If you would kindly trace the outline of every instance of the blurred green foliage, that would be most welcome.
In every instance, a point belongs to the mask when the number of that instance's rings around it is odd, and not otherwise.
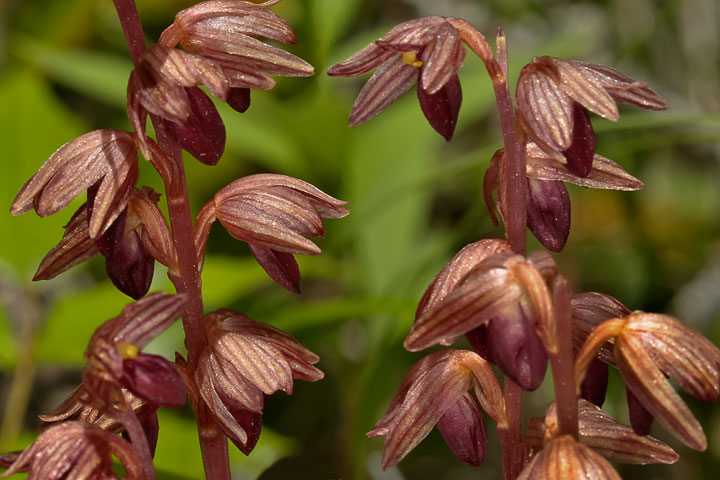
[[[239,176],[262,171],[297,176],[352,204],[349,218],[328,222],[322,257],[300,258],[303,296],[294,296],[274,285],[249,255],[247,248],[216,227],[211,236],[203,275],[207,310],[228,306],[287,330],[320,356],[326,378],[317,384],[299,384],[291,399],[279,393],[268,401],[259,447],[249,458],[232,454],[237,478],[454,479],[499,477],[499,455],[490,453],[481,472],[458,464],[435,431],[394,470],[379,472],[381,441],[363,436],[381,416],[408,368],[422,356],[404,351],[401,342],[411,323],[417,301],[434,275],[460,247],[476,239],[503,235],[491,225],[481,197],[482,173],[501,139],[489,83],[479,61],[469,56],[461,73],[464,101],[455,138],[447,144],[428,127],[411,92],[368,124],[349,130],[346,117],[363,80],[326,78],[322,72],[406,19],[433,14],[465,17],[490,38],[499,24],[507,31],[512,76],[535,55],[551,55],[612,65],[650,85],[670,100],[669,112],[647,113],[625,108],[617,125],[595,117],[599,152],[617,161],[647,184],[639,193],[602,192],[570,187],[573,207],[572,233],[565,251],[555,257],[576,291],[594,290],[612,294],[634,309],[672,313],[720,341],[720,154],[720,8],[714,0],[547,0],[456,0],[440,2],[425,0],[286,0],[274,7],[296,30],[300,42],[289,49],[314,64],[318,74],[311,79],[279,79],[274,91],[253,93],[252,106],[243,116],[219,105],[228,130],[227,152],[215,168],[187,160],[192,207],[196,212],[216,190]],[[0,171],[0,212],[7,212],[17,190],[56,148],[84,132],[98,128],[128,128],[124,112],[126,82],[131,66],[110,0],[7,0],[0,4],[0,127],[3,161]],[[0,216],[0,402],[5,402],[15,371],[34,375],[22,432],[0,434],[3,451],[26,446],[37,423],[34,415],[49,411],[78,380],[85,344],[95,328],[129,302],[104,279],[102,263],[95,260],[46,283],[29,282],[41,258],[59,239],[74,207],[48,218]],[[682,460],[672,467],[620,467],[623,477],[703,478],[720,467],[720,409],[690,401],[708,433],[710,449],[703,455],[687,451],[658,428],[653,432],[678,449]],[[161,479],[198,478],[202,473],[191,412],[163,412],[157,462]],[[195,2],[180,0],[138,1],[150,42],[172,21],[174,12]],[[150,348],[171,358],[175,350],[183,351],[180,325],[161,336]],[[532,414],[541,415],[552,390],[547,383],[527,399]],[[612,384],[607,409],[626,419],[622,384]],[[159,179],[145,165],[140,182],[161,190]],[[153,289],[172,289],[163,272],[157,270]]]

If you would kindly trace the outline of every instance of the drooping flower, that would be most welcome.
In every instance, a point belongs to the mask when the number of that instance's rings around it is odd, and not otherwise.
[[[112,433],[125,433],[125,426],[111,414],[99,409],[91,402],[89,394],[81,384],[51,412],[37,416],[44,422],[40,430],[44,430],[60,422],[76,421],[91,424]],[[157,412],[159,405],[139,398],[123,387],[121,392],[126,402],[124,402],[138,419],[145,433],[151,453],[154,455],[159,433],[159,426]]]
[[[93,203],[95,187],[89,191],[89,202],[79,208],[65,227],[65,232],[60,242],[48,252],[41,262],[33,280],[48,280],[73,267],[101,253],[105,256],[107,273],[113,283],[119,290],[135,299],[142,297],[149,289],[153,275],[155,258],[173,270],[176,264],[175,254],[166,221],[157,206],[160,195],[149,187],[133,188],[126,207],[102,235],[95,239],[90,237],[88,218],[92,215],[87,205]]]
[[[542,339],[543,326],[552,311],[546,281],[533,265],[520,256],[508,252],[509,246],[503,241],[484,240],[467,246],[456,255],[431,283],[421,301],[416,316],[416,320],[405,341],[406,348],[414,352],[436,343],[450,345],[458,335],[467,334],[474,348],[496,364],[516,382],[528,390],[537,388],[544,377],[547,363],[544,342],[551,339]],[[478,342],[478,334],[483,335],[484,341]],[[485,329],[478,333],[477,328]]]
[[[507,427],[504,402],[501,390],[489,364],[474,352],[450,349],[429,355],[414,365],[406,376],[391,403],[386,414],[367,435],[387,437],[383,451],[382,468],[386,469],[398,463],[426,436],[436,424],[453,452],[464,463],[477,466],[482,462],[487,446],[487,438],[478,404],[503,428]],[[477,400],[467,392],[474,388]]]
[[[650,436],[636,434],[633,429],[620,423],[605,413],[597,406],[583,399],[578,399],[578,419],[579,443],[592,449],[610,461],[632,464],[671,464],[676,462],[679,457],[673,449],[664,443]],[[550,441],[559,436],[559,432],[556,403],[552,403],[546,410],[546,415],[544,419],[531,418],[526,436],[533,450],[539,451]]]
[[[88,233],[91,238],[96,239],[105,232],[125,208],[138,177],[138,165],[137,148],[132,134],[119,130],[97,130],[78,137],[62,146],[47,160],[36,174],[25,184],[16,197],[11,208],[12,215],[19,215],[33,208],[39,216],[52,215],[65,207],[84,190],[94,188],[94,197],[88,208]]]
[[[292,394],[293,380],[297,379],[314,382],[323,378],[324,373],[312,365],[318,361],[318,357],[298,343],[292,336],[273,327],[253,320],[240,313],[227,309],[221,309],[205,316],[208,339],[208,345],[201,354],[195,374],[195,379],[200,395],[219,424],[234,444],[247,455],[254,447],[260,434],[261,418],[266,396],[279,390]]]
[[[664,427],[689,447],[698,450],[705,450],[707,443],[702,427],[668,381],[668,377],[672,379],[684,390],[695,398],[705,401],[716,401],[720,392],[720,351],[711,342],[694,330],[672,317],[666,315],[635,312],[624,317],[607,320],[592,331],[576,358],[576,386],[578,390],[590,362],[609,339],[615,337],[613,351],[615,364],[624,378],[627,388],[642,406]]]
[[[465,22],[455,19],[435,16],[408,21],[397,26],[384,36],[343,62],[332,66],[327,73],[332,76],[356,76],[377,69],[358,95],[350,115],[350,125],[355,126],[370,120],[391,104],[417,82],[417,93],[422,111],[432,127],[449,141],[453,136],[462,100],[461,86],[457,74],[465,59],[464,38],[461,30],[466,28]]]
[[[271,89],[275,82],[268,75],[303,76],[313,75],[313,67],[303,60],[278,48],[264,43],[256,38],[260,36],[286,43],[296,43],[295,35],[285,21],[267,9],[278,1],[256,4],[242,1],[214,0],[198,4],[178,13],[173,24],[164,31],[156,45],[147,48],[131,76],[128,94],[128,113],[134,128],[139,133],[141,145],[145,146],[145,119],[147,112],[159,116],[178,144],[202,162],[211,165],[216,164],[225,149],[225,127],[212,101],[198,86],[205,85],[213,96],[228,103],[235,110],[243,112],[250,106],[250,88]]]
[[[169,361],[160,356],[143,353],[139,351],[178,318],[185,301],[184,295],[168,295],[158,291],[125,307],[119,316],[107,321],[97,329],[90,341],[85,354],[86,365],[83,374],[83,386],[89,395],[90,402],[101,411],[130,411],[132,407],[122,389],[126,389],[139,398],[158,405],[176,407],[182,406],[185,402],[185,386],[180,375]]]
[[[582,177],[588,176],[593,166],[595,150],[595,138],[586,109],[609,120],[616,121],[620,118],[616,102],[630,103],[641,108],[652,110],[662,110],[668,108],[665,100],[641,82],[634,81],[613,68],[578,61],[564,60],[545,56],[536,58],[521,70],[516,91],[516,108],[519,120],[529,138],[546,153],[557,160],[566,162],[572,172]]]
[[[621,480],[618,474],[606,460],[592,449],[576,441],[571,435],[563,435],[549,441],[543,450],[534,456],[519,475],[518,480],[564,480],[568,479],[583,480]]]
[[[212,223],[217,219],[234,238],[250,243],[253,255],[274,281],[290,291],[298,292],[300,276],[293,254],[299,253],[313,255],[320,253],[320,249],[304,236],[324,236],[323,218],[341,218],[348,214],[347,203],[332,197],[306,182],[282,175],[258,174],[238,179],[217,192],[212,201],[205,205],[199,214],[195,229],[196,245],[198,252],[202,252]]]
[[[626,191],[634,191],[643,188],[643,183],[625,171],[621,166],[609,159],[597,154],[593,155],[591,168],[587,174],[581,176],[568,164],[548,154],[532,141],[526,144],[527,206],[527,226],[534,235],[547,249],[557,252],[561,251],[569,235],[570,227],[570,201],[568,192],[563,182],[572,183],[583,187]],[[505,159],[504,150],[500,149],[492,158],[484,177],[483,187],[485,200],[494,225],[498,223],[493,207],[493,195],[497,190],[496,205],[501,217],[505,219],[505,187],[502,183],[504,177]]]
[[[72,479],[105,480],[118,478],[117,474],[112,470],[113,462],[112,456],[117,457],[125,470],[126,474],[123,478],[130,480],[140,480],[145,478],[142,465],[138,456],[131,444],[125,440],[92,424],[72,421],[53,426],[42,433],[31,446],[18,454],[6,455],[12,462],[7,471],[0,476],[4,478],[14,474],[26,472],[29,480],[64,479]]]

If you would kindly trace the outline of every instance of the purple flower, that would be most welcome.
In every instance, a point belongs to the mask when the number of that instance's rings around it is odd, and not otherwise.
[[[94,425],[81,422],[66,422],[50,428],[43,432],[32,445],[20,453],[0,456],[0,466],[12,462],[6,472],[0,476],[4,477],[27,471],[29,480],[63,479],[78,478],[93,480],[105,480],[117,477],[113,470],[113,456],[117,457],[125,470],[126,474],[124,478],[130,480],[140,480],[145,478],[142,465],[132,445],[115,434],[105,431]]]
[[[482,462],[487,446],[487,437],[478,402],[486,412],[499,424],[499,428],[507,428],[502,392],[489,364],[474,352],[450,349],[429,355],[414,365],[404,379],[390,405],[386,414],[366,436],[387,436],[383,451],[382,468],[386,470],[397,463],[425,438],[435,424],[454,453],[462,462],[477,466]],[[472,389],[476,392],[477,400],[467,392]]]
[[[592,169],[595,151],[595,136],[586,110],[616,122],[620,118],[616,102],[630,103],[644,109],[661,110],[668,108],[665,100],[641,82],[634,81],[613,68],[578,61],[564,60],[545,56],[536,58],[521,70],[516,91],[516,108],[519,120],[529,138],[551,157],[566,163],[572,172],[582,177],[587,176]]]
[[[201,252],[212,224],[217,219],[233,237],[250,245],[252,254],[273,280],[290,291],[299,292],[300,274],[293,255],[297,253],[315,255],[320,253],[320,249],[304,236],[324,236],[323,218],[341,218],[348,214],[347,203],[330,196],[306,182],[287,176],[271,174],[259,174],[241,178],[222,188],[200,212],[196,224],[196,242]]]
[[[268,325],[253,320],[238,312],[222,309],[205,316],[208,338],[208,345],[200,356],[195,376],[200,395],[217,421],[231,440],[242,451],[247,454],[254,448],[260,434],[262,413],[266,396],[279,390],[292,394],[293,380],[298,379],[314,382],[323,378],[324,373],[312,365],[318,361],[318,357],[298,343],[292,336]]]
[[[716,401],[720,392],[720,351],[712,343],[697,332],[670,316],[639,312],[635,312],[620,318],[614,318],[604,321],[592,331],[576,358],[576,386],[579,390],[587,368],[598,352],[614,337],[613,355],[615,364],[626,382],[626,386],[634,398],[629,400],[632,414],[637,417],[647,416],[639,407],[645,410],[670,432],[688,446],[697,450],[705,450],[707,443],[702,427],[668,381],[671,377],[682,389],[695,398],[705,401]],[[648,419],[636,418],[641,430],[648,427]]]
[[[456,255],[436,277],[426,291],[416,314],[416,320],[405,341],[405,347],[414,352],[436,343],[450,345],[460,334],[466,334],[477,351],[496,364],[517,383],[529,390],[537,388],[544,378],[547,362],[544,343],[554,344],[546,326],[552,314],[548,290],[543,276],[531,262],[509,252],[508,243],[498,240],[484,240],[467,246]]]
[[[179,145],[205,164],[216,165],[224,150],[226,137],[224,124],[212,101],[198,86],[205,85],[213,96],[227,103],[237,111],[244,112],[250,105],[250,88],[271,89],[275,82],[268,75],[301,76],[312,75],[314,68],[303,60],[278,48],[262,42],[255,37],[263,37],[286,43],[296,43],[296,37],[285,21],[267,9],[278,1],[257,4],[241,1],[216,0],[201,3],[179,12],[174,21],[162,34],[157,45],[151,46],[141,56],[139,64],[131,75],[128,98],[128,113],[134,129],[139,133],[141,146],[146,150],[145,123],[147,112],[158,116]]]
[[[563,182],[573,183],[584,187],[628,191],[634,191],[643,188],[643,183],[625,171],[621,166],[609,159],[597,154],[593,154],[591,168],[585,175],[581,175],[569,164],[547,153],[534,143],[530,142],[526,144],[527,205],[527,226],[535,236],[547,249],[557,252],[561,251],[569,235],[570,227],[570,201],[568,192]],[[492,158],[484,178],[484,195],[493,223],[498,225],[492,205],[494,192],[498,191],[496,202],[501,217],[505,218],[505,191],[502,172],[505,167],[505,159],[504,150],[500,149]]]
[[[88,235],[95,240],[106,231],[126,207],[131,193],[138,178],[137,149],[132,134],[119,130],[97,130],[81,136],[63,145],[47,160],[36,174],[25,184],[16,197],[11,208],[12,215],[19,215],[33,208],[39,216],[52,215],[65,207],[83,191],[94,187],[93,197],[88,207]]]
[[[83,386],[89,395],[91,403],[103,411],[116,409],[127,411],[132,408],[123,392],[125,388],[139,398],[158,405],[178,407],[185,403],[185,385],[180,375],[172,364],[160,356],[142,353],[140,350],[175,321],[180,314],[185,300],[183,295],[169,295],[157,292],[127,306],[118,317],[109,320],[97,329],[90,341],[85,354],[86,366],[83,372]]]
[[[369,120],[381,112],[417,82],[417,93],[422,111],[432,127],[449,141],[453,136],[462,100],[461,88],[457,73],[464,63],[465,51],[459,26],[465,23],[454,19],[435,16],[408,21],[397,26],[386,35],[343,62],[332,66],[327,73],[332,76],[356,76],[377,69],[360,92],[350,114],[350,126],[356,126]]]

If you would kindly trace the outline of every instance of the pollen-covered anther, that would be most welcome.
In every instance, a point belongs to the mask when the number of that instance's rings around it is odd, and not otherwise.
[[[409,51],[403,52],[402,57],[404,63],[418,68],[422,66],[423,62],[418,59],[416,50]]]
[[[133,359],[137,357],[139,353],[138,347],[132,344],[123,342],[118,342],[115,346],[118,351],[123,359]]]

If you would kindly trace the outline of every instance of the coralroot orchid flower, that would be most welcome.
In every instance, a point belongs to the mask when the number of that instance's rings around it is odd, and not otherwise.
[[[668,381],[667,377],[672,378],[684,390],[695,398],[705,401],[716,401],[720,392],[720,350],[700,334],[672,317],[666,315],[635,312],[624,317],[607,320],[592,331],[576,358],[576,388],[580,391],[580,386],[590,363],[609,339],[615,337],[613,349],[615,364],[624,378],[628,389],[642,406],[664,427],[689,447],[698,450],[705,450],[707,443],[702,427]]]
[[[450,345],[458,335],[468,334],[475,348],[501,367],[504,372],[526,389],[536,389],[545,376],[547,361],[544,343],[552,342],[547,325],[552,318],[549,292],[544,278],[534,265],[520,256],[508,253],[509,247],[505,241],[484,240],[467,246],[456,255],[431,283],[421,301],[416,316],[416,320],[405,341],[406,348],[414,352],[436,343]],[[478,328],[487,328],[486,346],[476,343]]]
[[[185,300],[184,295],[169,295],[157,292],[125,307],[119,316],[108,321],[98,328],[91,339],[85,354],[86,366],[83,372],[83,385],[90,398],[90,402],[102,411],[117,409],[123,412],[133,409],[122,389],[127,389],[138,397],[158,405],[178,407],[185,403],[185,386],[181,377],[172,364],[160,356],[142,353],[140,350],[178,318],[182,310]]]
[[[460,20],[434,16],[409,21],[396,26],[386,35],[343,62],[332,66],[327,73],[332,76],[357,76],[378,68],[358,95],[350,115],[349,126],[356,126],[369,120],[381,112],[415,84],[418,84],[417,93],[421,108],[430,125],[448,141],[452,138],[462,100],[461,88],[457,73],[462,66],[465,56],[465,50],[462,44],[463,38],[458,27]]]
[[[148,186],[141,189],[135,188],[131,190],[127,206],[105,232],[95,240],[90,237],[88,219],[91,214],[87,202],[79,208],[65,227],[65,232],[60,242],[48,252],[41,262],[33,280],[48,280],[73,267],[101,253],[105,256],[107,273],[113,283],[119,290],[135,299],[141,298],[149,290],[153,275],[155,258],[168,267],[177,269],[174,248],[171,241],[168,226],[157,205],[160,195]]]
[[[286,43],[296,43],[296,37],[286,22],[266,8],[278,2],[270,1],[260,5],[242,1],[214,0],[198,4],[178,13],[173,24],[163,32],[157,45],[152,46],[144,52],[132,74],[129,86],[128,112],[134,128],[140,135],[140,143],[145,144],[144,131],[146,111],[159,116],[168,130],[182,147],[203,163],[213,165],[220,159],[225,147],[225,127],[212,101],[196,86],[205,85],[213,96],[227,103],[237,111],[244,112],[250,105],[250,88],[268,89],[273,87],[274,81],[267,75],[302,76],[312,75],[314,68],[303,60],[276,47],[266,44],[254,37],[260,36]],[[179,44],[182,49],[174,48]]]
[[[551,157],[567,163],[569,170],[582,177],[587,176],[593,168],[595,149],[595,136],[586,109],[609,120],[616,121],[620,118],[616,102],[630,103],[641,108],[652,110],[662,110],[668,108],[665,100],[641,82],[634,81],[613,68],[577,61],[564,60],[545,56],[536,58],[521,71],[516,90],[516,102],[518,118],[529,138]]]
[[[119,130],[97,130],[81,136],[63,145],[47,160],[36,174],[25,184],[16,197],[11,208],[12,215],[19,215],[33,208],[39,216],[52,215],[65,207],[84,190],[94,187],[94,197],[88,207],[88,235],[95,240],[106,231],[125,208],[138,177],[138,165],[137,148],[132,134]]]
[[[386,414],[367,435],[387,437],[383,451],[382,468],[386,469],[398,463],[424,438],[436,424],[453,452],[462,462],[477,466],[482,462],[487,446],[487,438],[478,404],[503,428],[507,427],[504,402],[501,390],[489,364],[474,352],[450,349],[432,354],[422,359],[412,367],[403,381],[391,403]],[[471,389],[475,390],[477,401],[467,391]]]
[[[294,379],[314,382],[324,378],[324,373],[312,365],[319,360],[317,356],[298,343],[292,336],[273,327],[253,320],[240,313],[227,309],[222,309],[205,316],[208,339],[208,345],[201,355],[194,375],[200,395],[224,431],[240,450],[247,454],[252,450],[259,436],[261,416],[266,396],[280,390],[292,394]]]
[[[571,166],[546,153],[536,143],[528,142],[526,146],[526,165],[528,206],[527,211],[527,226],[544,247],[555,252],[561,251],[569,235],[570,227],[570,201],[568,193],[563,181],[588,188],[628,191],[635,191],[643,188],[643,183],[631,175],[615,162],[598,154],[594,154],[590,171],[584,176],[575,172]],[[503,148],[494,154],[486,171],[483,183],[484,198],[494,225],[499,224],[492,207],[494,191],[498,191],[495,203],[502,219],[506,217],[506,188],[503,184],[505,163],[505,154]]]
[[[67,479],[109,480],[119,478],[112,470],[113,462],[113,455],[119,459],[126,473],[123,478],[130,480],[141,480],[145,478],[141,462],[132,445],[127,441],[114,434],[101,429],[95,425],[74,421],[60,424],[52,427],[43,432],[32,445],[20,453],[0,456],[0,465],[6,465],[6,459],[12,461],[7,471],[0,476],[4,478],[17,473],[28,472],[28,480]]]
[[[664,443],[650,436],[636,434],[631,427],[621,424],[601,410],[595,405],[583,399],[578,399],[579,442],[600,454],[608,460],[621,463],[646,465],[660,463],[671,464],[676,462],[679,457],[673,449]],[[533,450],[539,451],[551,440],[560,436],[557,415],[557,406],[554,401],[547,409],[544,420],[531,418],[527,431],[526,437]]]
[[[534,456],[525,467],[517,480],[564,480],[568,479],[583,480],[622,480],[613,468],[601,455],[579,442],[569,435],[563,435],[549,441],[543,450]]]
[[[320,253],[320,249],[304,236],[324,236],[323,218],[342,218],[348,214],[347,203],[330,196],[306,182],[287,176],[271,174],[257,174],[238,179],[217,192],[212,201],[205,205],[199,214],[195,230],[196,244],[199,252],[203,250],[212,223],[217,219],[233,237],[249,243],[253,255],[273,280],[285,288],[295,293],[299,292],[300,273],[293,255],[297,253],[315,255]]]

